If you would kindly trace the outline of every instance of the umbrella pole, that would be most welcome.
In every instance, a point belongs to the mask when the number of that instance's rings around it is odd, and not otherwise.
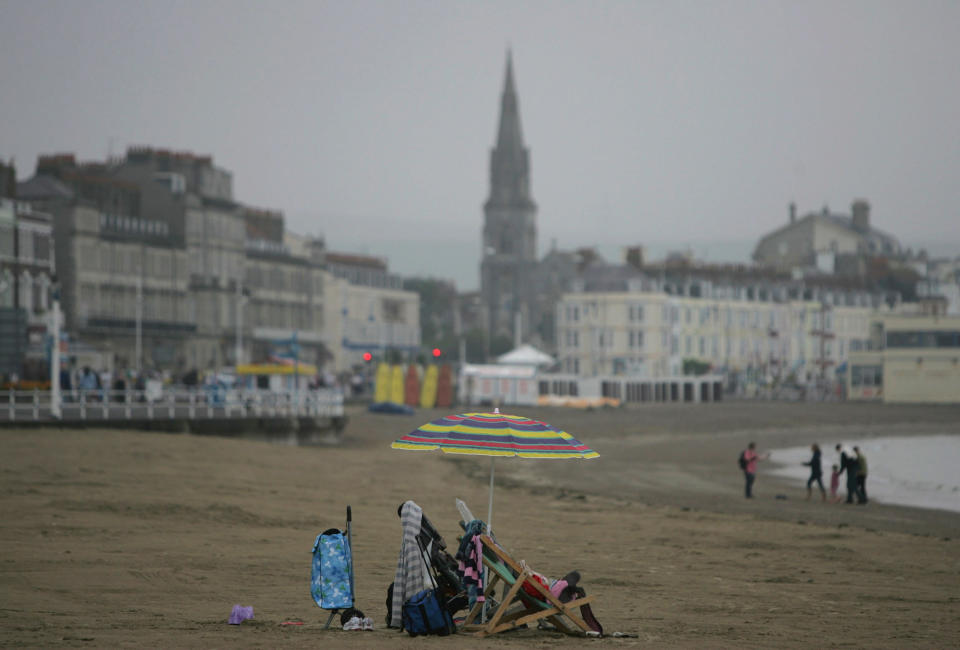
[[[492,531],[492,516],[493,504],[494,482],[494,465],[495,457],[491,455],[490,480],[489,495],[487,529],[489,535]]]
[[[488,536],[492,534],[492,520],[493,498],[495,468],[494,464],[495,456],[491,456],[490,481],[487,526],[487,532]],[[487,603],[485,599],[481,612],[481,623],[486,623]],[[485,591],[489,578],[489,569],[484,566],[484,578],[483,585]]]

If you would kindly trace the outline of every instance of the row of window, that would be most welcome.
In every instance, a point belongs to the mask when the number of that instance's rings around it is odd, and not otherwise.
[[[20,307],[38,314],[45,312],[50,307],[50,278],[45,273],[34,276],[29,271],[23,271],[20,275],[19,281],[17,282],[12,271],[4,268],[0,273],[0,307],[11,307],[15,304],[14,295],[15,288],[19,290],[18,302]]]
[[[167,223],[150,219],[107,213],[100,213],[100,226],[101,230],[113,230],[111,231],[156,236],[167,236],[169,233],[169,227]]]
[[[99,286],[85,283],[81,285],[78,306],[78,314],[84,318],[100,317],[129,320],[137,318],[137,293],[136,288],[110,285]],[[160,290],[144,289],[141,294],[141,316],[143,320],[150,321],[177,322],[188,322],[193,320],[194,302],[185,293],[166,289]]]
[[[10,226],[0,226],[0,258],[14,260],[14,235],[18,240],[16,249],[20,262],[47,265],[51,260],[51,237],[49,232],[40,232],[27,228],[14,228]]]
[[[132,276],[140,274],[142,270],[145,276],[163,279],[184,279],[183,270],[180,266],[183,257],[168,249],[161,249],[154,247],[142,247],[136,244],[121,244],[114,242],[83,242],[78,244],[77,251],[78,265],[82,270],[95,271],[119,275]]]
[[[551,381],[538,381],[538,391],[541,396],[551,395],[568,396],[578,396],[578,384],[576,381],[556,380]]]
[[[300,267],[287,268],[274,264],[261,264],[248,262],[246,266],[246,285],[252,288],[294,292],[305,297],[314,294],[321,294],[323,287],[321,274],[307,267]]]
[[[244,219],[238,216],[212,211],[201,213],[189,211],[186,218],[188,240],[192,243],[200,241],[230,245],[238,248],[243,246],[246,235],[246,228]]]
[[[712,336],[671,335],[667,331],[661,330],[661,349],[665,350],[669,347],[671,355],[696,355],[702,358],[710,357],[719,358],[723,349],[727,357],[769,356],[775,358],[789,358],[792,344],[798,350],[800,359],[804,358],[807,351],[811,357],[818,357],[821,353],[821,346],[819,340],[805,341],[803,336],[798,336],[793,340],[787,337],[767,338],[747,338]],[[610,329],[602,329],[594,332],[596,349],[611,348],[615,347],[615,332]],[[629,330],[626,334],[627,349],[638,350],[645,348],[644,330]],[[580,348],[580,332],[575,329],[564,329],[564,342],[566,348]],[[845,339],[836,339],[836,358],[843,359],[851,347]],[[827,358],[833,357],[834,349],[833,341],[825,340],[822,346],[822,355]]]
[[[346,339],[353,343],[358,343],[389,347],[396,346],[415,345],[419,344],[419,329],[403,323],[378,322],[373,320],[350,318],[344,318],[343,329]]]
[[[314,308],[305,303],[293,303],[277,301],[256,301],[248,304],[243,320],[261,326],[283,329],[292,329],[309,331],[314,330],[322,330],[324,321],[322,308],[318,307]]]
[[[895,331],[886,333],[886,347],[891,348],[955,348],[960,347],[960,331]]]
[[[791,313],[782,309],[769,311],[734,309],[729,307],[723,308],[716,305],[700,307],[687,307],[662,305],[662,321],[667,324],[675,324],[680,323],[705,325],[711,323],[720,324],[722,320],[725,327],[733,327],[736,323],[741,328],[757,328],[786,329],[790,323],[802,326],[806,325],[808,318],[806,309]],[[602,307],[596,302],[591,301],[583,304],[565,304],[564,309],[564,321],[572,323],[598,317]],[[832,330],[834,326],[834,313],[810,310],[809,323],[811,328]],[[866,318],[862,316],[836,314],[836,325],[840,328],[866,328]],[[627,320],[632,323],[643,322],[645,314],[643,304],[631,303],[627,306]]]

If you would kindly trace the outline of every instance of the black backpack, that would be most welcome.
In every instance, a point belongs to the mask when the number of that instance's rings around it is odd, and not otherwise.
[[[743,451],[741,451],[738,460],[738,465],[741,470],[745,470],[748,464]]]

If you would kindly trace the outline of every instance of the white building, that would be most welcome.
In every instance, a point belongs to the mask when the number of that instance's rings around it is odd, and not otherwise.
[[[758,379],[789,378],[801,383],[809,382],[843,364],[852,349],[861,349],[869,337],[869,319],[878,313],[867,294],[824,293],[820,300],[779,298],[751,299],[746,287],[721,287],[702,297],[669,294],[653,288],[622,291],[577,292],[563,295],[556,313],[558,353],[562,371],[583,376],[606,376],[629,375],[652,378],[684,375],[684,362],[698,364],[715,372],[748,373]]]
[[[870,345],[852,354],[847,382],[847,394],[851,400],[880,400],[890,403],[960,403],[960,316],[910,314],[896,314],[875,319],[872,324]]]
[[[326,264],[332,278],[328,301],[327,324],[332,340],[331,350],[337,369],[345,369],[363,362],[363,355],[369,353],[375,358],[384,359],[389,351],[406,355],[416,354],[420,347],[419,293],[403,290],[400,277],[387,273],[385,260],[363,256],[326,253]]]

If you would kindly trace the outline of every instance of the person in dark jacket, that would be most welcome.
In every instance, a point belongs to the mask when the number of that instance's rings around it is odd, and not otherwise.
[[[868,501],[866,492],[867,464],[865,454],[855,445],[853,449],[856,455],[858,465],[857,478],[857,489],[858,502],[865,505]]]
[[[811,472],[807,484],[807,500],[811,500],[812,489],[812,485],[815,481],[818,485],[821,493],[822,501],[826,501],[826,492],[822,480],[821,451],[818,444],[815,443],[811,445],[812,455],[811,460],[802,464],[811,468]]]
[[[844,449],[842,445],[838,443],[835,450],[840,454],[840,474],[846,473],[846,486],[847,494],[846,503],[850,504],[854,503],[854,497],[857,496],[857,501],[862,503],[859,493],[857,482],[858,463],[856,456]]]

